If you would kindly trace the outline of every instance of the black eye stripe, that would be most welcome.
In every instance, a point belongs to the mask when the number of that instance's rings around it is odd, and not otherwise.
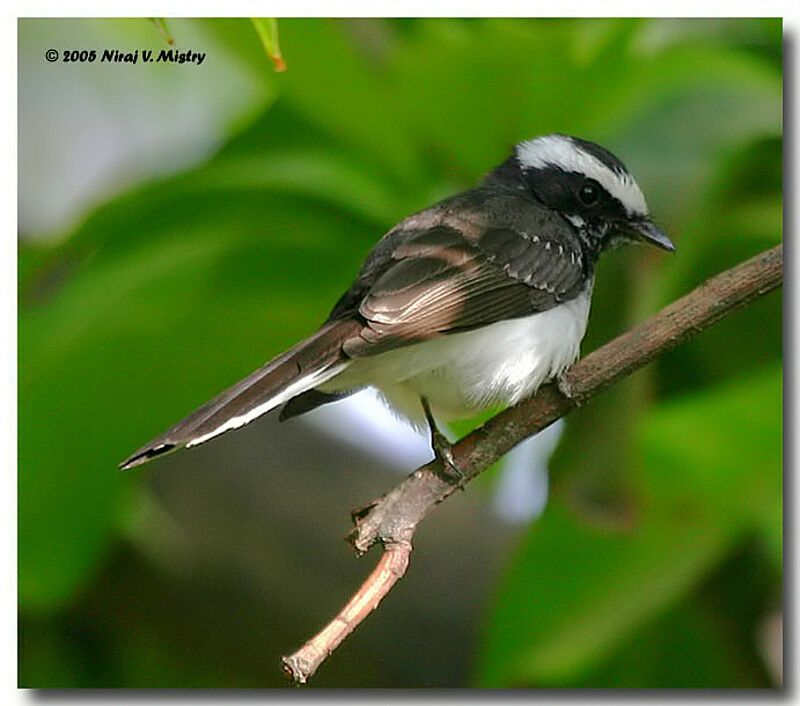
[[[617,219],[626,217],[626,211],[621,201],[592,176],[576,171],[567,171],[559,167],[550,165],[545,167],[523,170],[521,174],[525,183],[535,196],[546,205],[562,213],[579,214],[583,212],[586,217],[605,219]],[[582,187],[591,183],[597,190],[598,196],[595,201],[583,200],[580,194]]]

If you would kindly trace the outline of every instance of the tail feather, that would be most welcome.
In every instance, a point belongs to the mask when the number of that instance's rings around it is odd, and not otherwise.
[[[355,321],[338,321],[327,324],[314,334],[211,400],[148,444],[141,448],[120,464],[120,468],[128,469],[185,446],[192,447],[232,429],[238,428],[276,407],[332,378],[348,365],[342,349],[343,340],[358,332],[360,326]]]

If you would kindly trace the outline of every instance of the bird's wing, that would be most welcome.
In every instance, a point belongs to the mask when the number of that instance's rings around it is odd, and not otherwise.
[[[365,323],[362,330],[343,344],[344,352],[351,357],[367,356],[450,333],[472,329],[502,320],[516,318],[547,310],[578,295],[585,278],[579,252],[568,251],[563,244],[528,235],[509,228],[484,229],[476,238],[467,239],[456,226],[440,225],[412,233],[395,247],[391,260],[365,292],[358,308],[358,315]]]

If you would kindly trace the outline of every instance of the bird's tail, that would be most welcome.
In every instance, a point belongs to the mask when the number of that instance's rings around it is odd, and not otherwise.
[[[128,469],[179,448],[195,446],[226,431],[240,427],[297,396],[332,378],[348,365],[342,349],[342,342],[357,332],[360,326],[354,321],[334,321],[326,324],[314,334],[254,372],[201,407],[148,444],[141,448],[120,464],[120,468]]]

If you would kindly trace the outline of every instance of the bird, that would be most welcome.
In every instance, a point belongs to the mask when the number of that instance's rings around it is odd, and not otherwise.
[[[464,478],[453,462],[450,444],[437,424],[470,416],[490,407],[514,404],[531,395],[545,382],[563,383],[566,370],[577,360],[587,325],[598,257],[622,244],[639,241],[673,252],[674,245],[651,217],[643,192],[624,164],[608,150],[591,141],[563,134],[550,134],[516,143],[510,156],[473,187],[406,218],[385,234],[367,255],[350,288],[340,298],[318,330],[208,402],[119,464],[125,470],[184,447],[193,447],[238,428],[279,407],[283,421],[372,386],[394,412],[417,428],[429,432],[432,450],[449,479]]]

